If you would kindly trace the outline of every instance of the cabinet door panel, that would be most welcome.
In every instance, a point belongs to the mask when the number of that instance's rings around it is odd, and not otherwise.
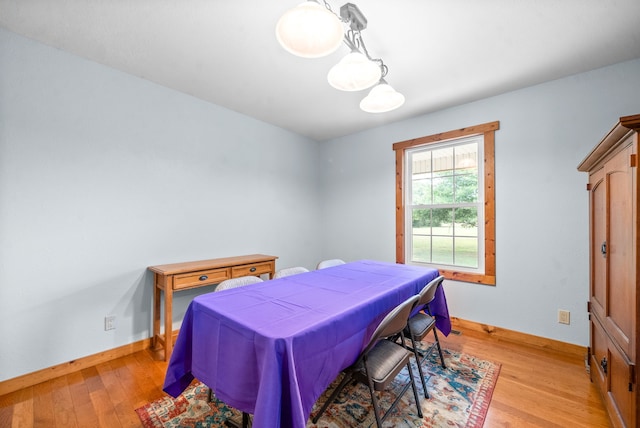
[[[615,427],[635,427],[634,405],[636,397],[636,386],[632,378],[633,371],[628,359],[607,336],[602,325],[596,316],[591,316],[591,354],[590,369],[591,379],[601,393]],[[630,392],[630,382],[632,383]]]
[[[633,410],[633,404],[635,400],[635,386],[632,382],[630,389],[631,375],[631,369],[630,364],[626,357],[611,343],[609,351],[609,360],[608,364],[609,376],[608,400],[610,400],[610,405],[615,411],[626,427],[634,427],[635,425]]]
[[[633,234],[630,227],[633,223],[632,199],[633,201],[631,170],[629,166],[630,147],[620,152],[605,165],[606,174],[608,209],[608,226],[607,253],[608,265],[607,328],[618,344],[627,355],[632,356],[631,342],[635,317],[634,303],[635,299],[635,289],[633,269]]]
[[[591,349],[590,372],[591,379],[596,385],[604,397],[606,389],[605,383],[606,379],[604,368],[608,355],[608,340],[602,326],[595,316],[591,316],[590,330],[591,340]]]
[[[605,173],[603,168],[590,175],[591,192],[590,196],[591,248],[591,284],[590,291],[591,311],[598,315],[601,320],[605,319],[606,295],[606,259],[602,252],[606,250],[606,216],[607,212],[606,207],[606,186],[604,182]]]

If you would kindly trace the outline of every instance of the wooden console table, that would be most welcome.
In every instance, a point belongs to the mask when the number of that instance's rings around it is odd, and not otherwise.
[[[163,345],[166,362],[172,353],[173,343],[172,310],[173,292],[217,284],[227,279],[243,276],[259,276],[263,274],[268,274],[271,280],[275,272],[275,264],[276,256],[254,254],[249,255],[198,261],[168,264],[147,267],[154,273],[154,287],[153,326],[152,346],[157,349],[159,345]],[[164,334],[161,333],[161,291],[164,291]]]

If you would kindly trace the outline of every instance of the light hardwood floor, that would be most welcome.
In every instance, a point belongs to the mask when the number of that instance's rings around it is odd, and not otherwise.
[[[585,369],[582,358],[553,351],[507,342],[479,332],[460,328],[462,335],[453,334],[441,340],[444,347],[464,352],[500,363],[501,369],[485,424],[485,428],[502,427],[610,427],[603,405]],[[8,394],[0,396],[0,427],[61,427],[104,427],[109,428],[142,426],[133,410],[164,395],[161,389],[167,364],[151,351],[141,351],[130,355]]]

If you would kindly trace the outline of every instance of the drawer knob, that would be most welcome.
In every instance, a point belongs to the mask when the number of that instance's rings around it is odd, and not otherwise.
[[[256,271],[256,267],[252,267],[251,269],[250,267],[250,272],[255,272]]]
[[[208,279],[208,276],[207,275],[203,275],[199,277],[200,282],[201,281],[204,281]]]

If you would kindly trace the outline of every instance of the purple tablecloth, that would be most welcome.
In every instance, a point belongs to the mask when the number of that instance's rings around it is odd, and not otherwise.
[[[196,297],[187,310],[167,371],[163,390],[177,397],[195,377],[213,389],[217,397],[228,405],[254,415],[253,424],[255,428],[291,427],[304,428],[314,403],[340,372],[354,361],[372,333],[372,322],[381,320],[391,309],[418,292],[439,274],[437,270],[405,265],[365,260]],[[437,319],[437,327],[447,335],[451,328],[444,293],[440,289],[430,307]]]

